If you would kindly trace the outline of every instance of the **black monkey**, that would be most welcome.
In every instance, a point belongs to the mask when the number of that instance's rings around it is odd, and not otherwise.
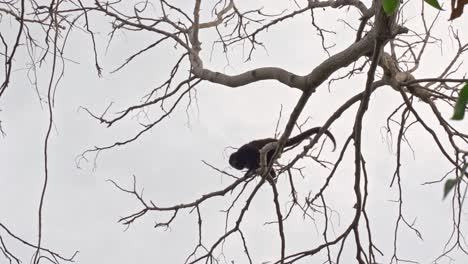
[[[229,160],[229,164],[236,169],[240,170],[244,169],[248,169],[248,171],[254,171],[260,167],[260,151],[266,144],[278,141],[277,139],[270,138],[266,138],[252,141],[242,146],[235,152],[230,156]],[[294,146],[300,143],[304,140],[317,133],[320,131],[321,127],[314,127],[303,132],[291,138],[289,138],[284,147]],[[335,150],[336,142],[334,136],[327,130],[323,132],[332,140]],[[267,154],[267,163],[269,163],[274,153],[274,150],[270,150]]]

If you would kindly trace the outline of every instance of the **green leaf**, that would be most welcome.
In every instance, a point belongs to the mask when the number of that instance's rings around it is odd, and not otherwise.
[[[437,9],[442,10],[441,6],[440,5],[437,0],[423,0],[427,3]]]
[[[455,178],[457,179],[449,179],[445,182],[444,189],[444,193],[443,198],[445,199],[449,192],[456,186],[459,181],[459,179]]]
[[[382,2],[382,6],[384,10],[387,15],[392,15],[395,11],[397,9],[398,3],[399,0],[383,0]]]
[[[461,90],[459,94],[459,96],[454,108],[454,113],[452,117],[453,120],[461,120],[464,118],[465,110],[466,106],[468,102],[468,83],[466,83],[464,87]]]

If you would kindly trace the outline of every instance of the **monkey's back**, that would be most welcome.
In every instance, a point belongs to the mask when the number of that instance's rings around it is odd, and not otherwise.
[[[252,147],[253,147],[259,151],[266,145],[269,143],[274,142],[278,141],[277,140],[273,138],[264,138],[266,139],[261,139],[252,141],[247,144]]]

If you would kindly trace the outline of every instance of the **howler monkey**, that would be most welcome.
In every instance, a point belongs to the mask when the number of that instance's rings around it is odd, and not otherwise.
[[[240,170],[244,169],[248,169],[248,171],[254,171],[260,167],[260,151],[266,144],[278,141],[277,139],[270,138],[266,138],[252,141],[240,147],[236,152],[232,153],[229,159],[229,164],[236,169]],[[317,133],[320,131],[321,127],[314,127],[303,132],[291,138],[286,142],[285,147],[293,146],[299,144],[304,140]],[[332,141],[335,149],[336,143],[334,136],[327,130],[323,131]],[[267,154],[267,165],[270,161],[274,153],[274,150],[270,150]]]

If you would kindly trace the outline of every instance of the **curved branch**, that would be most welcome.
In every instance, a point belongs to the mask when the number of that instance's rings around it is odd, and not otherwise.
[[[328,58],[319,65],[308,74],[303,76],[298,75],[278,67],[263,67],[252,70],[236,75],[229,75],[203,68],[200,58],[191,58],[192,66],[192,71],[194,75],[201,79],[231,87],[239,87],[262,80],[276,80],[288,86],[304,91],[312,92],[332,74],[339,69],[347,66],[361,57],[366,55],[372,52],[373,44],[373,34],[369,33],[359,41],[352,44],[344,50]],[[200,62],[194,64],[194,60]]]

